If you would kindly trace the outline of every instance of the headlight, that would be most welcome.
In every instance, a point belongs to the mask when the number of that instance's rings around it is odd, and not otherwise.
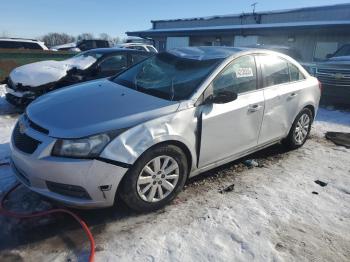
[[[310,69],[310,73],[312,76],[316,76],[317,72],[317,68],[315,67],[311,67]]]
[[[69,157],[80,158],[91,158],[98,157],[107,144],[117,135],[116,133],[112,134],[106,134],[102,134],[96,135],[90,137],[79,139],[60,139],[56,142],[52,151],[52,155],[57,156]],[[119,135],[122,132],[118,132]]]

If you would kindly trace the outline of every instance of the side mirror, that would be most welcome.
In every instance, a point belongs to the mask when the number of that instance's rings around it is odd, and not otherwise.
[[[328,59],[332,58],[333,56],[333,54],[327,54],[326,57]]]
[[[220,92],[214,95],[210,95],[205,101],[205,104],[223,104],[231,102],[237,99],[238,95],[236,93],[227,91],[220,91]]]

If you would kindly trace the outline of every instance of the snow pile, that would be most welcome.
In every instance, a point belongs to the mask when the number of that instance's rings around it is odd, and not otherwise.
[[[5,85],[0,85],[0,123],[1,121],[1,115],[6,114],[11,114],[16,112],[16,109],[5,100],[5,96],[6,92],[5,89]],[[0,131],[1,133],[1,129]]]
[[[12,130],[17,118],[16,109],[5,101],[5,86],[0,84],[0,195],[3,190],[13,183],[15,180],[13,176],[12,171],[6,166],[2,166],[1,164],[8,162],[10,153],[9,145],[9,141]]]

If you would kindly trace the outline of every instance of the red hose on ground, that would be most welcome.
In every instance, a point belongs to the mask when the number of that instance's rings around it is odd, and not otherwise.
[[[21,219],[31,218],[43,216],[46,216],[50,214],[57,213],[63,213],[68,214],[71,216],[80,224],[88,238],[90,242],[90,249],[89,262],[93,262],[94,261],[95,249],[95,242],[92,234],[85,222],[75,214],[72,212],[66,209],[53,209],[45,211],[31,213],[29,214],[18,213],[4,209],[4,203],[7,198],[11,193],[17,189],[20,184],[16,184],[16,185],[12,187],[9,191],[7,191],[1,199],[0,202],[0,214],[11,217]]]

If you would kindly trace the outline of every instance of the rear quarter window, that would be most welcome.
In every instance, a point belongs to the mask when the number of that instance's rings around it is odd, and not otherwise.
[[[287,65],[289,66],[290,74],[290,81],[292,82],[299,81],[305,79],[305,77],[296,66],[290,63]]]

